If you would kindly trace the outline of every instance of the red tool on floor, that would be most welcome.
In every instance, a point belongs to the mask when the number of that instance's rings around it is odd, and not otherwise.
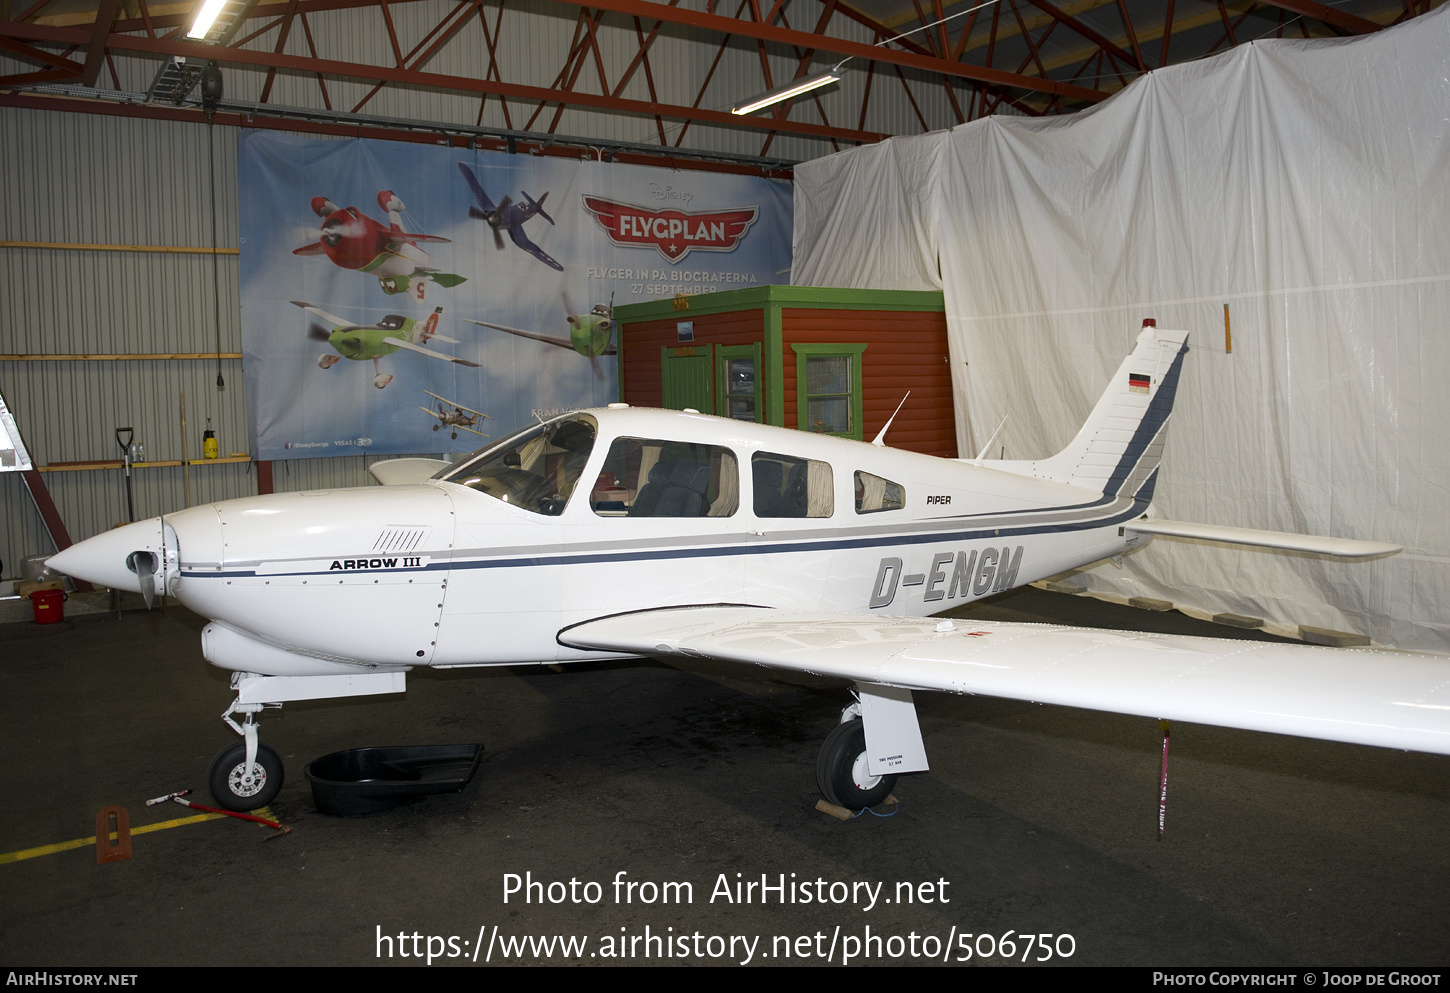
[[[267,840],[291,833],[292,829],[272,820],[245,813],[207,806],[183,799],[193,791],[188,789],[145,801],[147,806],[152,806],[169,801],[173,801],[184,806],[205,812],[221,814],[262,824],[278,830],[279,834],[270,836]]]

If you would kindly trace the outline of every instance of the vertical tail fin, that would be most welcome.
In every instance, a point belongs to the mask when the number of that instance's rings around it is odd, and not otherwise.
[[[981,463],[1023,474],[1073,484],[1109,497],[1134,496],[1146,503],[1151,498],[1186,349],[1187,331],[1159,330],[1151,320],[1145,322],[1133,352],[1125,359],[1076,437],[1056,456],[1037,462],[985,462]]]

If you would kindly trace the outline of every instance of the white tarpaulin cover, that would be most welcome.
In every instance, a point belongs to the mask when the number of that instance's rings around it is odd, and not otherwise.
[[[1345,41],[1260,41],[1214,58],[1155,71],[1094,109],[1062,118],[993,117],[944,131],[849,151],[797,167],[793,281],[802,285],[944,290],[957,388],[959,449],[974,454],[1009,413],[991,457],[1038,458],[1055,452],[1070,439],[1130,347],[1143,318],[1192,332],[1154,509],[1158,517],[1398,542],[1403,554],[1363,563],[1159,538],[1144,552],[1093,570],[1093,591],[1158,597],[1202,608],[1360,632],[1394,646],[1450,653],[1450,9],[1443,8],[1396,28]]]

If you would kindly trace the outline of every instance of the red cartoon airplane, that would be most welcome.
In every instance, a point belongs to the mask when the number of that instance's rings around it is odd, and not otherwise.
[[[383,291],[388,294],[409,293],[422,301],[428,280],[444,287],[453,287],[465,281],[465,277],[441,272],[429,266],[429,255],[418,246],[422,242],[449,242],[446,238],[405,232],[400,222],[404,204],[391,190],[383,190],[376,195],[379,207],[388,213],[389,225],[385,226],[352,207],[340,208],[326,197],[318,196],[311,200],[311,209],[322,219],[321,236],[317,242],[294,250],[293,255],[307,256],[323,254],[340,267],[368,273],[377,277]]]

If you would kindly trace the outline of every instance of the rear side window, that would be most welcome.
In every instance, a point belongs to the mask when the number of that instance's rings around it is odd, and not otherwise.
[[[862,514],[904,509],[905,504],[904,488],[899,484],[867,472],[857,471],[854,473],[855,507],[857,513]]]
[[[827,518],[833,515],[833,479],[831,466],[824,462],[774,453],[758,452],[752,458],[753,509],[756,516],[763,518]]]
[[[591,506],[597,515],[609,517],[727,517],[733,515],[739,507],[739,470],[735,455],[728,449],[718,446],[650,439],[619,438],[614,441],[590,497]]]

